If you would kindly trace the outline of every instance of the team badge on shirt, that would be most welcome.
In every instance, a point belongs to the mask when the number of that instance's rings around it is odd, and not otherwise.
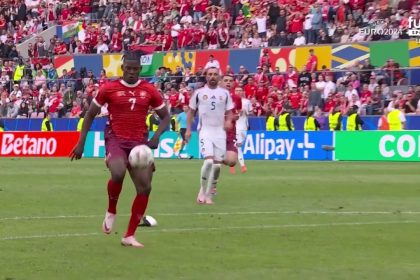
[[[207,94],[206,96],[205,94],[203,97],[203,100],[207,100],[208,98]]]
[[[119,91],[118,93],[117,91],[117,96],[124,96],[125,95],[125,91]]]
[[[145,99],[147,97],[147,93],[145,91],[141,91],[140,94],[140,98]]]

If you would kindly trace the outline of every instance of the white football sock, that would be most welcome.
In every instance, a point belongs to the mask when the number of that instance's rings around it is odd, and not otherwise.
[[[245,166],[245,163],[243,153],[241,147],[238,147],[238,160],[241,167]]]
[[[206,159],[205,161],[204,159],[203,165],[201,169],[201,178],[200,185],[203,192],[207,191],[206,190],[207,185],[210,178],[213,162],[213,160],[211,159]]]
[[[212,187],[217,185],[218,180],[220,175],[221,164],[219,163],[215,163],[214,165],[213,163],[211,170],[208,182],[207,181],[207,185],[206,196],[207,196],[211,194]]]

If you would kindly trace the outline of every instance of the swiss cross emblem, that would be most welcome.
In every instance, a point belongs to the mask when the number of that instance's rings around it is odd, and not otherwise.
[[[141,91],[140,94],[140,98],[144,98],[143,99],[147,97],[147,93],[145,91]]]

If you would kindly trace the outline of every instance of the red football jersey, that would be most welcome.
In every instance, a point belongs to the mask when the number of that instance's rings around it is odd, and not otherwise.
[[[107,102],[108,108],[110,125],[111,129],[117,137],[124,139],[139,141],[146,138],[147,140],[148,131],[146,123],[147,114],[150,106],[154,109],[160,109],[164,107],[164,103],[161,94],[157,91],[153,85],[143,81],[139,81],[135,84],[131,85],[122,80],[107,82],[100,89],[98,94],[93,101],[95,103],[99,106],[104,106]]]
[[[292,94],[289,96],[289,100],[291,104],[291,107],[294,109],[299,109],[300,103],[302,98],[302,94],[300,93],[295,93],[297,94]]]
[[[236,125],[237,115],[238,117],[241,109],[242,111],[242,98],[235,94],[231,94],[232,99],[234,106],[233,112],[235,116],[232,129],[227,131],[227,139],[230,140],[235,139],[236,137]]]

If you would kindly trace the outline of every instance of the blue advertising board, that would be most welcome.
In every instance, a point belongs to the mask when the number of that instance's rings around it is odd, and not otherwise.
[[[243,146],[242,148],[245,159],[260,160],[333,160],[333,152],[324,150],[323,145],[329,146],[333,146],[333,133],[328,131],[307,132],[299,131],[290,132],[268,131],[249,131]]]
[[[175,132],[165,132],[160,138],[160,144],[158,149],[154,150],[154,158],[177,158],[174,149],[177,143],[179,146],[180,144],[179,134]],[[96,157],[105,157],[105,147],[104,132],[89,132],[86,140],[84,152],[83,156],[87,158]],[[193,156],[195,158],[199,158],[198,135],[195,131],[194,133],[193,131],[190,142],[181,154],[181,157],[187,158],[187,152],[189,156]]]

